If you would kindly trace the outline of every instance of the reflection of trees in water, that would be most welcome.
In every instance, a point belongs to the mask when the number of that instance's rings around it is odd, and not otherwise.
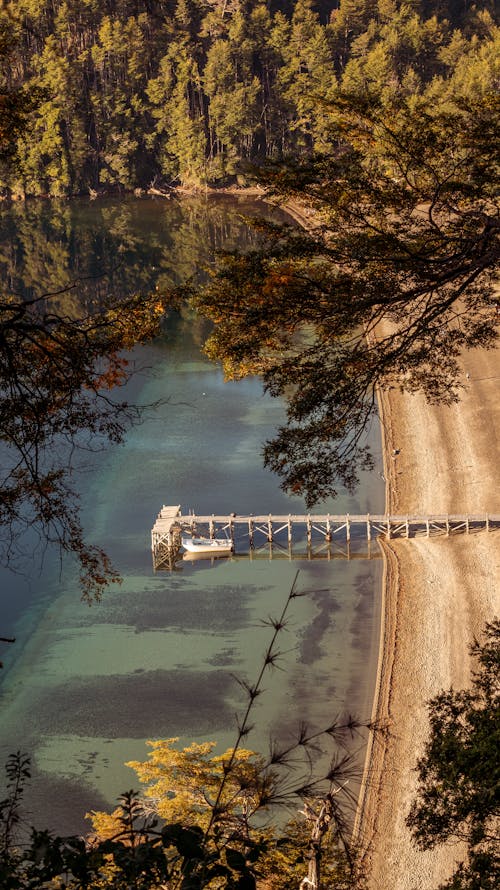
[[[228,199],[207,200],[194,198],[166,201],[127,198],[90,202],[86,198],[69,202],[36,201],[13,205],[0,214],[0,273],[7,289],[30,296],[66,290],[54,298],[54,307],[73,315],[80,306],[136,292],[164,289],[201,275],[217,249],[250,246],[258,236],[250,229],[242,216],[270,215],[270,210],[264,205]]]
[[[182,269],[188,278],[205,266],[216,243],[234,231],[230,244],[245,242],[245,225],[234,206],[224,207],[204,201],[152,201],[126,198],[122,201],[29,202],[0,212],[0,271],[5,281],[2,329],[5,342],[3,373],[2,436],[7,452],[2,485],[2,524],[6,533],[0,544],[0,560],[12,565],[12,554],[24,532],[34,527],[44,541],[58,543],[62,550],[79,555],[84,596],[95,596],[116,575],[105,553],[96,546],[86,547],[78,517],[78,497],[71,484],[73,453],[80,448],[93,451],[122,441],[128,427],[142,416],[139,407],[108,397],[108,391],[125,383],[132,367],[121,353],[158,336],[170,304],[171,288],[160,289],[159,281],[179,281]],[[206,328],[183,306],[176,328],[201,343]]]

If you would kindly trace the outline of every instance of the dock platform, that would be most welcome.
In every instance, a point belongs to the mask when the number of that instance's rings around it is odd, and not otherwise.
[[[180,506],[164,506],[160,511],[151,532],[151,544],[154,568],[169,568],[179,549],[182,535],[230,538],[236,551],[249,552],[265,544],[285,548],[290,552],[294,542],[301,542],[309,549],[317,542],[324,544],[342,543],[349,553],[351,541],[359,542],[363,540],[369,544],[380,535],[388,539],[400,537],[447,535],[500,528],[500,514],[451,514],[407,515],[367,514],[362,515],[304,514],[275,515],[271,514],[256,515],[252,514],[198,515],[192,513],[182,514]]]

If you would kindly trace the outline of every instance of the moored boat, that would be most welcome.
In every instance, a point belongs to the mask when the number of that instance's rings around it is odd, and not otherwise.
[[[209,556],[222,555],[229,555],[233,549],[232,540],[224,538],[189,537],[183,537],[181,541],[183,548],[189,553]]]

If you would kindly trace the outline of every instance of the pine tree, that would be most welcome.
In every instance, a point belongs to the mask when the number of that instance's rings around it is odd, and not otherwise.
[[[331,118],[322,105],[333,97],[336,91],[336,81],[331,53],[325,33],[313,8],[312,0],[297,0],[292,18],[289,41],[283,48],[284,64],[278,75],[279,90],[289,107],[289,127],[293,135],[295,150],[324,151],[331,141]]]

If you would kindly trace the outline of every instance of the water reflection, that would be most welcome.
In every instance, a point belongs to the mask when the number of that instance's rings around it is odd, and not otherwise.
[[[244,548],[239,548],[236,554],[216,556],[190,552],[178,553],[172,561],[167,560],[162,564],[153,564],[153,570],[158,571],[182,570],[187,562],[198,562],[213,565],[220,559],[235,561],[253,561],[257,559],[272,560],[328,560],[374,560],[381,559],[381,553],[377,543],[368,542],[363,546],[356,546],[347,541],[344,546],[325,543],[314,546],[303,543],[302,547],[298,545],[284,545],[273,541],[250,549],[246,552],[241,552]]]
[[[37,200],[0,207],[0,273],[6,289],[32,297],[63,291],[76,282],[78,286],[58,296],[60,310],[70,310],[77,303],[93,303],[104,297],[165,288],[198,276],[213,259],[214,251],[238,246],[242,248],[254,242],[257,236],[244,222],[244,218],[261,215],[282,220],[283,213],[260,201],[240,201],[222,196],[216,200],[189,199],[165,201],[146,198],[102,199],[96,202],[83,198],[70,201],[49,201]]]
[[[231,744],[244,700],[234,674],[252,682],[258,673],[271,631],[262,620],[280,612],[298,568],[302,596],[293,603],[284,637],[282,668],[268,675],[255,715],[256,728],[247,745],[264,751],[270,738],[294,733],[301,720],[319,728],[347,707],[365,717],[369,711],[378,622],[379,559],[361,560],[357,549],[348,560],[338,547],[310,552],[297,541],[291,553],[279,548],[258,547],[248,555],[214,562],[183,562],[181,571],[152,573],[149,532],[162,503],[179,504],[205,514],[239,512],[305,513],[303,501],[286,496],[261,462],[261,445],[283,419],[282,404],[265,396],[258,378],[225,385],[220,370],[207,362],[199,351],[205,324],[186,311],[170,325],[163,339],[136,356],[144,370],[131,384],[130,394],[142,403],[162,402],[140,427],[132,429],[124,446],[109,449],[81,471],[80,484],[85,523],[89,536],[109,553],[124,579],[122,587],[109,590],[101,604],[90,609],[79,601],[76,579],[68,565],[61,574],[57,556],[47,554],[43,568],[25,552],[25,577],[2,574],[3,631],[16,633],[19,642],[8,653],[1,686],[2,756],[21,747],[33,756],[34,776],[27,804],[35,822],[66,832],[84,830],[84,810],[109,807],[123,789],[138,785],[124,761],[146,758],[145,738],[180,736],[182,744],[214,738],[221,749]],[[241,218],[241,204],[131,201],[14,207],[8,229],[6,209],[2,209],[0,266],[11,287],[30,293],[59,287],[73,277],[91,275],[115,264],[106,285],[100,279],[94,292],[86,279],[78,300],[97,299],[102,286],[123,293],[196,274],[216,247],[252,239]],[[379,512],[383,494],[379,477],[365,474],[356,499],[346,494],[321,506],[321,512]]]

